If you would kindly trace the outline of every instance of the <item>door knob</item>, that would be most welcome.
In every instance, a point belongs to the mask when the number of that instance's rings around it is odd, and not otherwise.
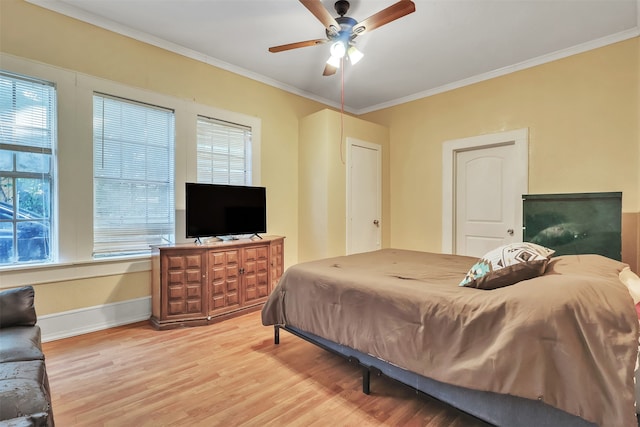
[[[375,219],[373,222],[374,225],[379,226],[379,220]]]
[[[514,230],[512,229],[508,229],[507,232],[510,236],[513,236],[514,234]]]

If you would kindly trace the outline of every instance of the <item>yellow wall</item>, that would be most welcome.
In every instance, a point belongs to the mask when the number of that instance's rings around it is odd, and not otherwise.
[[[285,266],[297,262],[298,244],[298,120],[327,106],[229,72],[134,40],[18,0],[0,0],[0,51],[5,53],[187,100],[260,118],[262,122],[261,169],[261,185],[267,186],[268,228],[269,234],[285,235]],[[138,276],[128,277],[118,275],[95,279],[36,285],[38,314],[42,315],[129,299],[133,295],[150,295],[149,281]],[[128,287],[126,292],[121,292],[122,286]]]
[[[634,213],[640,212],[639,197],[639,84],[640,38],[626,41],[465,87],[364,115],[362,118],[389,126],[391,133],[391,246],[431,251],[441,251],[442,175],[442,143],[446,140],[529,127],[529,193],[545,193],[623,191],[623,211]]]
[[[632,242],[635,249],[634,255],[636,260],[636,264],[640,264],[640,211],[634,215],[636,216],[627,221],[631,224],[630,228],[635,231],[635,237]],[[637,116],[636,121],[637,125],[638,145],[640,148],[640,82],[637,85],[637,102],[636,106]],[[636,39],[636,50],[635,54],[637,59],[636,64],[636,73],[640,76],[640,37]],[[638,174],[638,192],[640,192],[640,171]],[[638,271],[637,265],[634,271]],[[637,159],[640,165],[640,158]],[[638,154],[640,157],[640,149]],[[630,243],[629,246],[633,246]]]
[[[34,286],[36,294],[35,303],[37,315],[42,315],[67,311],[82,308],[146,297],[151,295],[151,274],[149,270],[145,272],[130,273],[113,276],[103,276],[65,282],[58,282],[54,284],[44,284]]]
[[[300,237],[299,248],[299,260],[303,261],[342,255],[346,254],[346,163],[347,137],[380,145],[382,152],[382,247],[389,246],[390,228],[386,224],[389,217],[389,131],[386,127],[349,116],[343,118],[344,128],[341,132],[341,113],[330,110],[323,110],[301,119],[300,124],[299,155],[299,222]]]
[[[383,246],[439,251],[441,247],[441,145],[445,140],[526,127],[530,130],[529,190],[533,193],[595,191],[623,191],[623,211],[636,214],[640,211],[640,145],[639,76],[640,42],[637,38],[445,93],[364,115],[360,118],[382,125],[378,127],[351,117],[346,118],[345,135],[383,144]],[[325,237],[315,234],[304,213],[319,201],[303,198],[310,181],[301,166],[325,165],[326,190],[334,192],[326,216],[326,254],[344,251],[344,189],[344,171],[334,145],[322,147],[305,146],[310,132],[298,127],[318,119],[319,132],[328,135],[336,129],[338,113],[323,110],[326,106],[217,68],[75,20],[19,0],[0,0],[0,51],[33,60],[214,107],[258,117],[262,120],[261,183],[268,188],[269,232],[286,236],[285,262],[287,266],[316,253],[306,243]],[[38,314],[42,315],[151,295],[148,271],[36,285]],[[314,155],[326,156],[314,165]],[[640,243],[639,232],[635,231],[636,248]]]
[[[297,157],[298,119],[324,107],[323,105],[238,75],[134,40],[32,5],[21,0],[1,0],[0,5],[0,48],[4,52],[183,99],[188,99],[203,104],[262,118],[262,184],[268,188],[269,234],[287,235],[287,264],[294,262],[297,249]]]
[[[318,258],[329,252],[327,234],[329,230],[329,220],[328,209],[330,189],[327,180],[328,164],[331,160],[329,154],[329,133],[326,114],[322,111],[301,119],[300,125],[299,170],[299,197],[300,207],[299,230],[301,234],[306,234],[308,241],[300,242],[299,251],[299,259],[303,261]]]

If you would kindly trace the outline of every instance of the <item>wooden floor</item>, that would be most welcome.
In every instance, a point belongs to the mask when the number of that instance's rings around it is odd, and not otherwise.
[[[371,395],[362,394],[360,369],[347,361],[282,330],[280,345],[273,345],[273,328],[261,326],[259,311],[209,326],[157,332],[146,323],[139,323],[43,344],[52,393],[55,422],[59,426],[225,426],[375,426],[484,427],[488,425],[384,377],[372,377]]]

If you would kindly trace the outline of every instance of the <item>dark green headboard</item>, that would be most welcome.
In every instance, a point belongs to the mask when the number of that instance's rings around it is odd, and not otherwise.
[[[622,192],[606,192],[600,193],[541,194],[523,195],[523,241],[532,242],[556,250],[556,255],[596,253],[617,260],[621,260],[621,220]]]

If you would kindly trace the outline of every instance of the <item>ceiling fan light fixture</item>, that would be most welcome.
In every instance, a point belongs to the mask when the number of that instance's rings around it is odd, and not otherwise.
[[[347,54],[351,63],[355,65],[357,63],[364,57],[364,54],[355,47],[356,46],[352,46],[347,50]]]
[[[329,42],[331,55],[325,66],[323,76],[334,75],[346,55],[351,64],[355,64],[363,58],[363,54],[353,46],[354,39],[362,35],[414,12],[416,8],[413,0],[400,0],[359,22],[347,15],[350,5],[348,0],[337,0],[334,5],[339,17],[334,18],[324,5],[328,0],[299,0],[317,19],[325,27],[326,39],[316,39],[270,47],[269,52],[280,52],[309,46],[313,46]]]
[[[341,41],[338,41],[332,44],[330,49],[331,57],[342,58],[345,56],[346,50],[345,44]]]
[[[343,58],[335,56],[332,55],[327,61],[326,64],[327,64],[335,68],[340,68],[341,59]]]

